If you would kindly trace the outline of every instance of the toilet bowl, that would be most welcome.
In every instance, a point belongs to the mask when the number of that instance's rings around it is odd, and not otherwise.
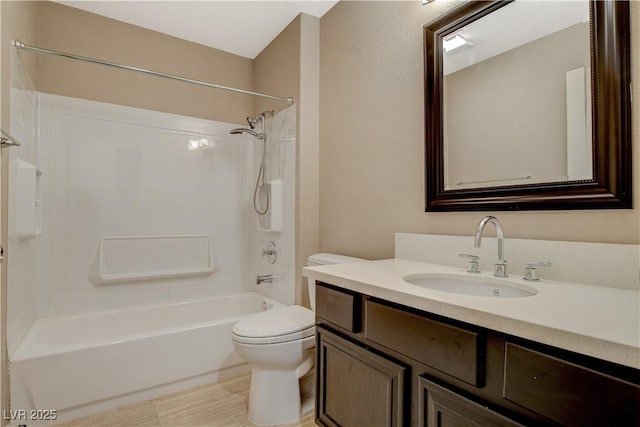
[[[301,306],[288,306],[262,312],[241,321],[234,326],[232,335],[234,347],[238,354],[252,364],[252,373],[248,409],[249,420],[255,425],[269,425],[289,423],[299,419],[301,412],[301,401],[299,379],[313,367],[314,361],[315,331],[315,317],[312,311]]]
[[[248,418],[254,425],[274,425],[295,422],[301,417],[303,408],[300,383],[303,377],[308,378],[315,362],[315,312],[304,307],[295,305],[270,309],[244,318],[235,324],[232,331],[232,337],[234,348],[239,355],[252,365],[252,373],[248,406]],[[317,254],[309,257],[307,265],[324,265],[349,262],[364,261],[363,259],[330,254]],[[315,281],[309,280],[308,284],[311,307],[315,310]]]

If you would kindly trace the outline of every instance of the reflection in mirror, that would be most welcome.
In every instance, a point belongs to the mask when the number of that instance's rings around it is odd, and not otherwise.
[[[443,73],[445,190],[450,190],[593,179],[592,158],[590,45],[589,1],[538,2],[517,0],[443,37]]]
[[[631,94],[629,2],[625,0],[585,0],[563,1],[494,0],[464,2],[424,26],[425,60],[425,185],[426,211],[458,211],[631,208]]]

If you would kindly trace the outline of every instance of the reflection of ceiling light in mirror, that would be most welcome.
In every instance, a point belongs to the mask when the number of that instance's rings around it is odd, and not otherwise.
[[[463,46],[467,45],[471,46],[471,44],[465,39],[459,35],[456,34],[455,36],[443,40],[443,47],[445,52],[450,52]]]
[[[193,151],[201,149],[206,149],[210,148],[215,147],[215,142],[207,139],[205,138],[200,138],[202,139],[193,140],[189,140],[188,142],[188,146],[189,150]]]
[[[434,1],[436,0],[422,0],[422,4],[425,5]]]

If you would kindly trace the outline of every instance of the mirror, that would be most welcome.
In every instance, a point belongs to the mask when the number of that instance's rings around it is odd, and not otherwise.
[[[631,208],[629,6],[627,1],[603,1],[537,2],[518,0],[465,3],[425,26],[426,100],[426,211],[479,210]]]

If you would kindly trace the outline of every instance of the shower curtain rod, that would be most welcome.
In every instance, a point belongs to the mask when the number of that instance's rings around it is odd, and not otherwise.
[[[24,43],[18,40],[14,40],[12,44],[18,52],[21,50],[26,50],[42,54],[57,56],[97,64],[125,70],[138,72],[193,84],[230,91],[233,92],[262,97],[285,102],[290,106],[293,104],[293,97],[281,97],[220,85],[208,82],[173,75],[146,69],[125,65],[110,62],[92,58],[80,56],[63,52],[31,46]]]

